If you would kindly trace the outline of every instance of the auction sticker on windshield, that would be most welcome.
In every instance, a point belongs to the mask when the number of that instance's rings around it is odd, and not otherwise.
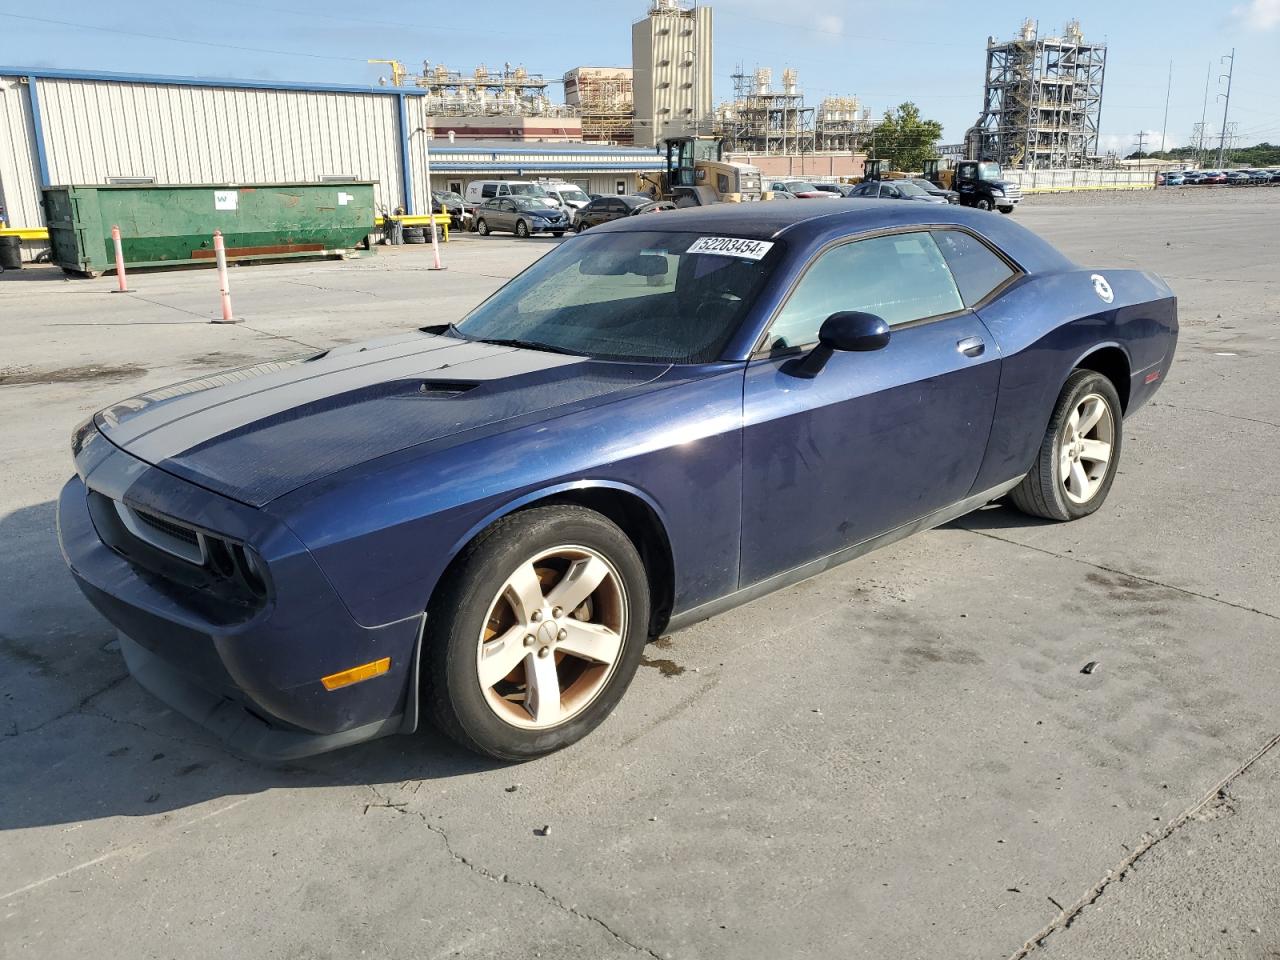
[[[721,237],[702,237],[695,241],[685,252],[692,254],[698,253],[713,254],[756,260],[762,259],[773,246],[772,242],[760,241],[741,238]]]

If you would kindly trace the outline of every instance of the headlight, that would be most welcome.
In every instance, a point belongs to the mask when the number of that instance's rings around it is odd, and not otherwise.
[[[1004,196],[1005,192],[1004,187],[993,186],[991,189],[994,195],[995,194]]]

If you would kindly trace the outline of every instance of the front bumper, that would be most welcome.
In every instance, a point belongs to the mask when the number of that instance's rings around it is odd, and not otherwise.
[[[418,662],[423,616],[367,628],[354,620],[306,548],[284,528],[261,512],[226,500],[115,450],[94,464],[83,480],[77,475],[65,484],[58,501],[58,534],[64,558],[84,595],[119,631],[127,665],[139,683],[172,708],[210,729],[236,753],[276,761],[306,756],[394,732],[410,732],[417,727]],[[222,604],[212,593],[168,578],[109,547],[95,525],[89,502],[89,491],[181,517],[198,517],[228,536],[258,544],[271,573],[272,589],[266,601],[254,609]],[[319,678],[383,657],[391,657],[391,669],[381,676],[329,692]]]

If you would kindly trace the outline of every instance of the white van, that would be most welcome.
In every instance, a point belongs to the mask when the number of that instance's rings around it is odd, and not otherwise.
[[[547,194],[557,201],[559,206],[567,210],[570,214],[586,206],[591,200],[590,196],[577,184],[561,181],[541,183],[541,185]]]
[[[550,208],[559,208],[560,204],[558,198],[550,196],[541,185],[528,181],[506,180],[478,180],[468,183],[464,197],[466,205],[473,207],[485,201],[496,197],[517,195],[539,198]]]

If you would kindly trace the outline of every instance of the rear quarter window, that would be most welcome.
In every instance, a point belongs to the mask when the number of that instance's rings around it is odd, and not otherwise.
[[[1016,275],[1016,271],[1002,258],[983,243],[969,234],[954,230],[939,230],[932,234],[955,279],[956,284],[966,307],[971,307],[983,300],[999,287]]]

